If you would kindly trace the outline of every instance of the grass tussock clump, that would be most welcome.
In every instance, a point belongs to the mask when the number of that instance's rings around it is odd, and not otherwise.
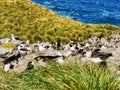
[[[56,42],[59,38],[60,39],[65,43],[69,41],[69,40],[80,41],[84,40],[86,38],[91,35],[96,36],[101,36],[99,35],[108,36],[114,31],[120,31],[120,27],[112,26],[114,25],[100,24],[86,24],[75,21],[74,20],[63,17],[44,7],[43,7],[32,2],[29,1],[31,0],[17,0],[14,2],[12,2],[16,0],[1,0],[0,1],[0,37],[2,38],[6,37],[10,37],[11,32],[12,33],[18,36],[23,40],[30,39],[31,42],[35,42],[39,40],[42,41]]]
[[[51,64],[46,67],[40,67],[36,69],[34,69],[30,71],[26,71],[22,73],[17,74],[15,73],[5,73],[1,71],[0,78],[0,84],[1,90],[4,88],[11,89],[16,90],[14,89],[21,90],[119,90],[120,88],[120,83],[116,80],[117,76],[114,74],[109,72],[109,70],[106,70],[102,68],[99,68],[95,66],[94,67],[92,66],[78,65],[76,66],[72,64],[61,65],[57,64],[49,63]]]
[[[10,42],[0,45],[0,48],[14,48],[16,46],[11,42]]]

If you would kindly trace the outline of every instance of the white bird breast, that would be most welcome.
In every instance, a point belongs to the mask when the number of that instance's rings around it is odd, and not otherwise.
[[[4,70],[5,72],[9,71],[10,67],[10,64],[9,63],[4,65]]]

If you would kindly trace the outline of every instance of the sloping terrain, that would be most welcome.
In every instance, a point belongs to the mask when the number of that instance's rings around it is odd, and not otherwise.
[[[119,35],[120,27],[115,26],[103,24],[86,24],[75,21],[74,20],[63,17],[51,11],[46,8],[39,5],[33,3],[28,0],[0,0],[0,38],[3,38],[10,37],[11,32],[12,33],[24,40],[28,38],[31,42],[35,42],[39,40],[44,41],[55,42],[60,39],[65,43],[71,39],[72,40],[77,41],[81,41],[85,39],[89,36],[91,35],[96,36],[108,36],[112,33],[118,33]],[[91,65],[81,63],[75,64],[70,63],[61,65],[54,62],[49,62],[47,66],[45,67],[42,66],[31,70],[25,70],[25,71],[21,73],[9,72],[5,72],[0,67],[0,90],[59,90],[96,90],[119,90],[120,86],[119,77],[116,72],[112,72],[108,69],[100,68],[96,65],[91,64]],[[18,72],[23,71],[26,67],[28,62],[32,60],[30,56],[29,54],[24,60],[20,62],[22,66],[15,69],[16,72],[18,69]],[[10,47],[14,48],[14,47],[13,43],[9,42],[9,43],[1,45],[0,48],[6,47],[6,48]],[[74,58],[69,58],[72,60],[77,59],[76,57],[72,57]],[[117,61],[115,60],[113,61],[109,61],[113,63],[112,64]],[[115,54],[117,53],[119,52],[115,52]],[[12,2],[15,1],[17,2]]]
[[[28,0],[17,0],[14,2],[15,0],[0,0],[0,36],[1,38],[10,37],[11,32],[12,33],[20,37],[24,40],[25,39],[30,39],[31,42],[34,42],[39,40],[42,41],[46,41],[55,42],[60,39],[65,43],[70,40],[79,41],[81,41],[86,38],[90,35],[92,35],[101,36],[99,35],[107,36],[112,33],[110,32],[112,31],[116,31],[120,30],[120,27],[109,25],[103,24],[105,25],[100,25],[86,24],[75,21],[74,20],[63,17],[44,7],[31,2]]]

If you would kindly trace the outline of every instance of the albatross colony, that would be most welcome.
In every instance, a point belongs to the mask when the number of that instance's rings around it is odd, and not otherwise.
[[[69,41],[66,45],[62,44],[62,41],[60,40],[57,42],[53,44],[52,42],[52,44],[48,42],[41,42],[39,41],[35,43],[30,43],[29,40],[23,41],[18,37],[13,34],[11,34],[11,38],[4,38],[0,39],[0,51],[1,49],[0,56],[0,65],[4,70],[6,72],[12,71],[21,72],[27,69],[31,69],[35,68],[34,66],[46,66],[48,61],[51,61],[56,62],[62,64],[71,62],[74,64],[81,62],[91,62],[96,64],[97,62],[101,66],[107,67],[107,62],[110,61],[112,62],[113,61],[117,60],[115,64],[119,67],[120,65],[120,35],[118,34],[112,35],[108,37],[110,38],[99,36],[101,37],[96,37],[92,36],[88,38],[83,42],[82,43],[71,41]],[[14,47],[10,48],[11,47],[3,47],[8,44],[11,43],[12,43]],[[29,68],[29,65],[32,65],[30,66]],[[31,68],[30,68],[31,66],[33,67]]]

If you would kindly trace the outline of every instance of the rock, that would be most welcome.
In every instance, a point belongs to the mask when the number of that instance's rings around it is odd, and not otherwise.
[[[0,54],[4,55],[8,53],[12,53],[13,49],[11,48],[0,48]]]
[[[65,59],[64,61],[63,57],[58,57],[57,60],[58,63],[63,64],[65,63]]]
[[[38,63],[38,65],[42,66],[46,66],[48,64],[46,63],[41,60],[39,60]]]
[[[120,58],[120,48],[117,48],[116,50],[112,52],[113,57],[116,58]]]
[[[57,52],[59,51],[55,50],[43,50],[45,51],[40,51],[35,54],[38,56],[58,56],[62,54]]]
[[[99,52],[108,53],[112,53],[117,49],[113,48],[105,48],[107,49],[103,49]]]
[[[10,38],[6,38],[4,39],[0,39],[1,44],[4,44],[9,42],[10,40]]]

